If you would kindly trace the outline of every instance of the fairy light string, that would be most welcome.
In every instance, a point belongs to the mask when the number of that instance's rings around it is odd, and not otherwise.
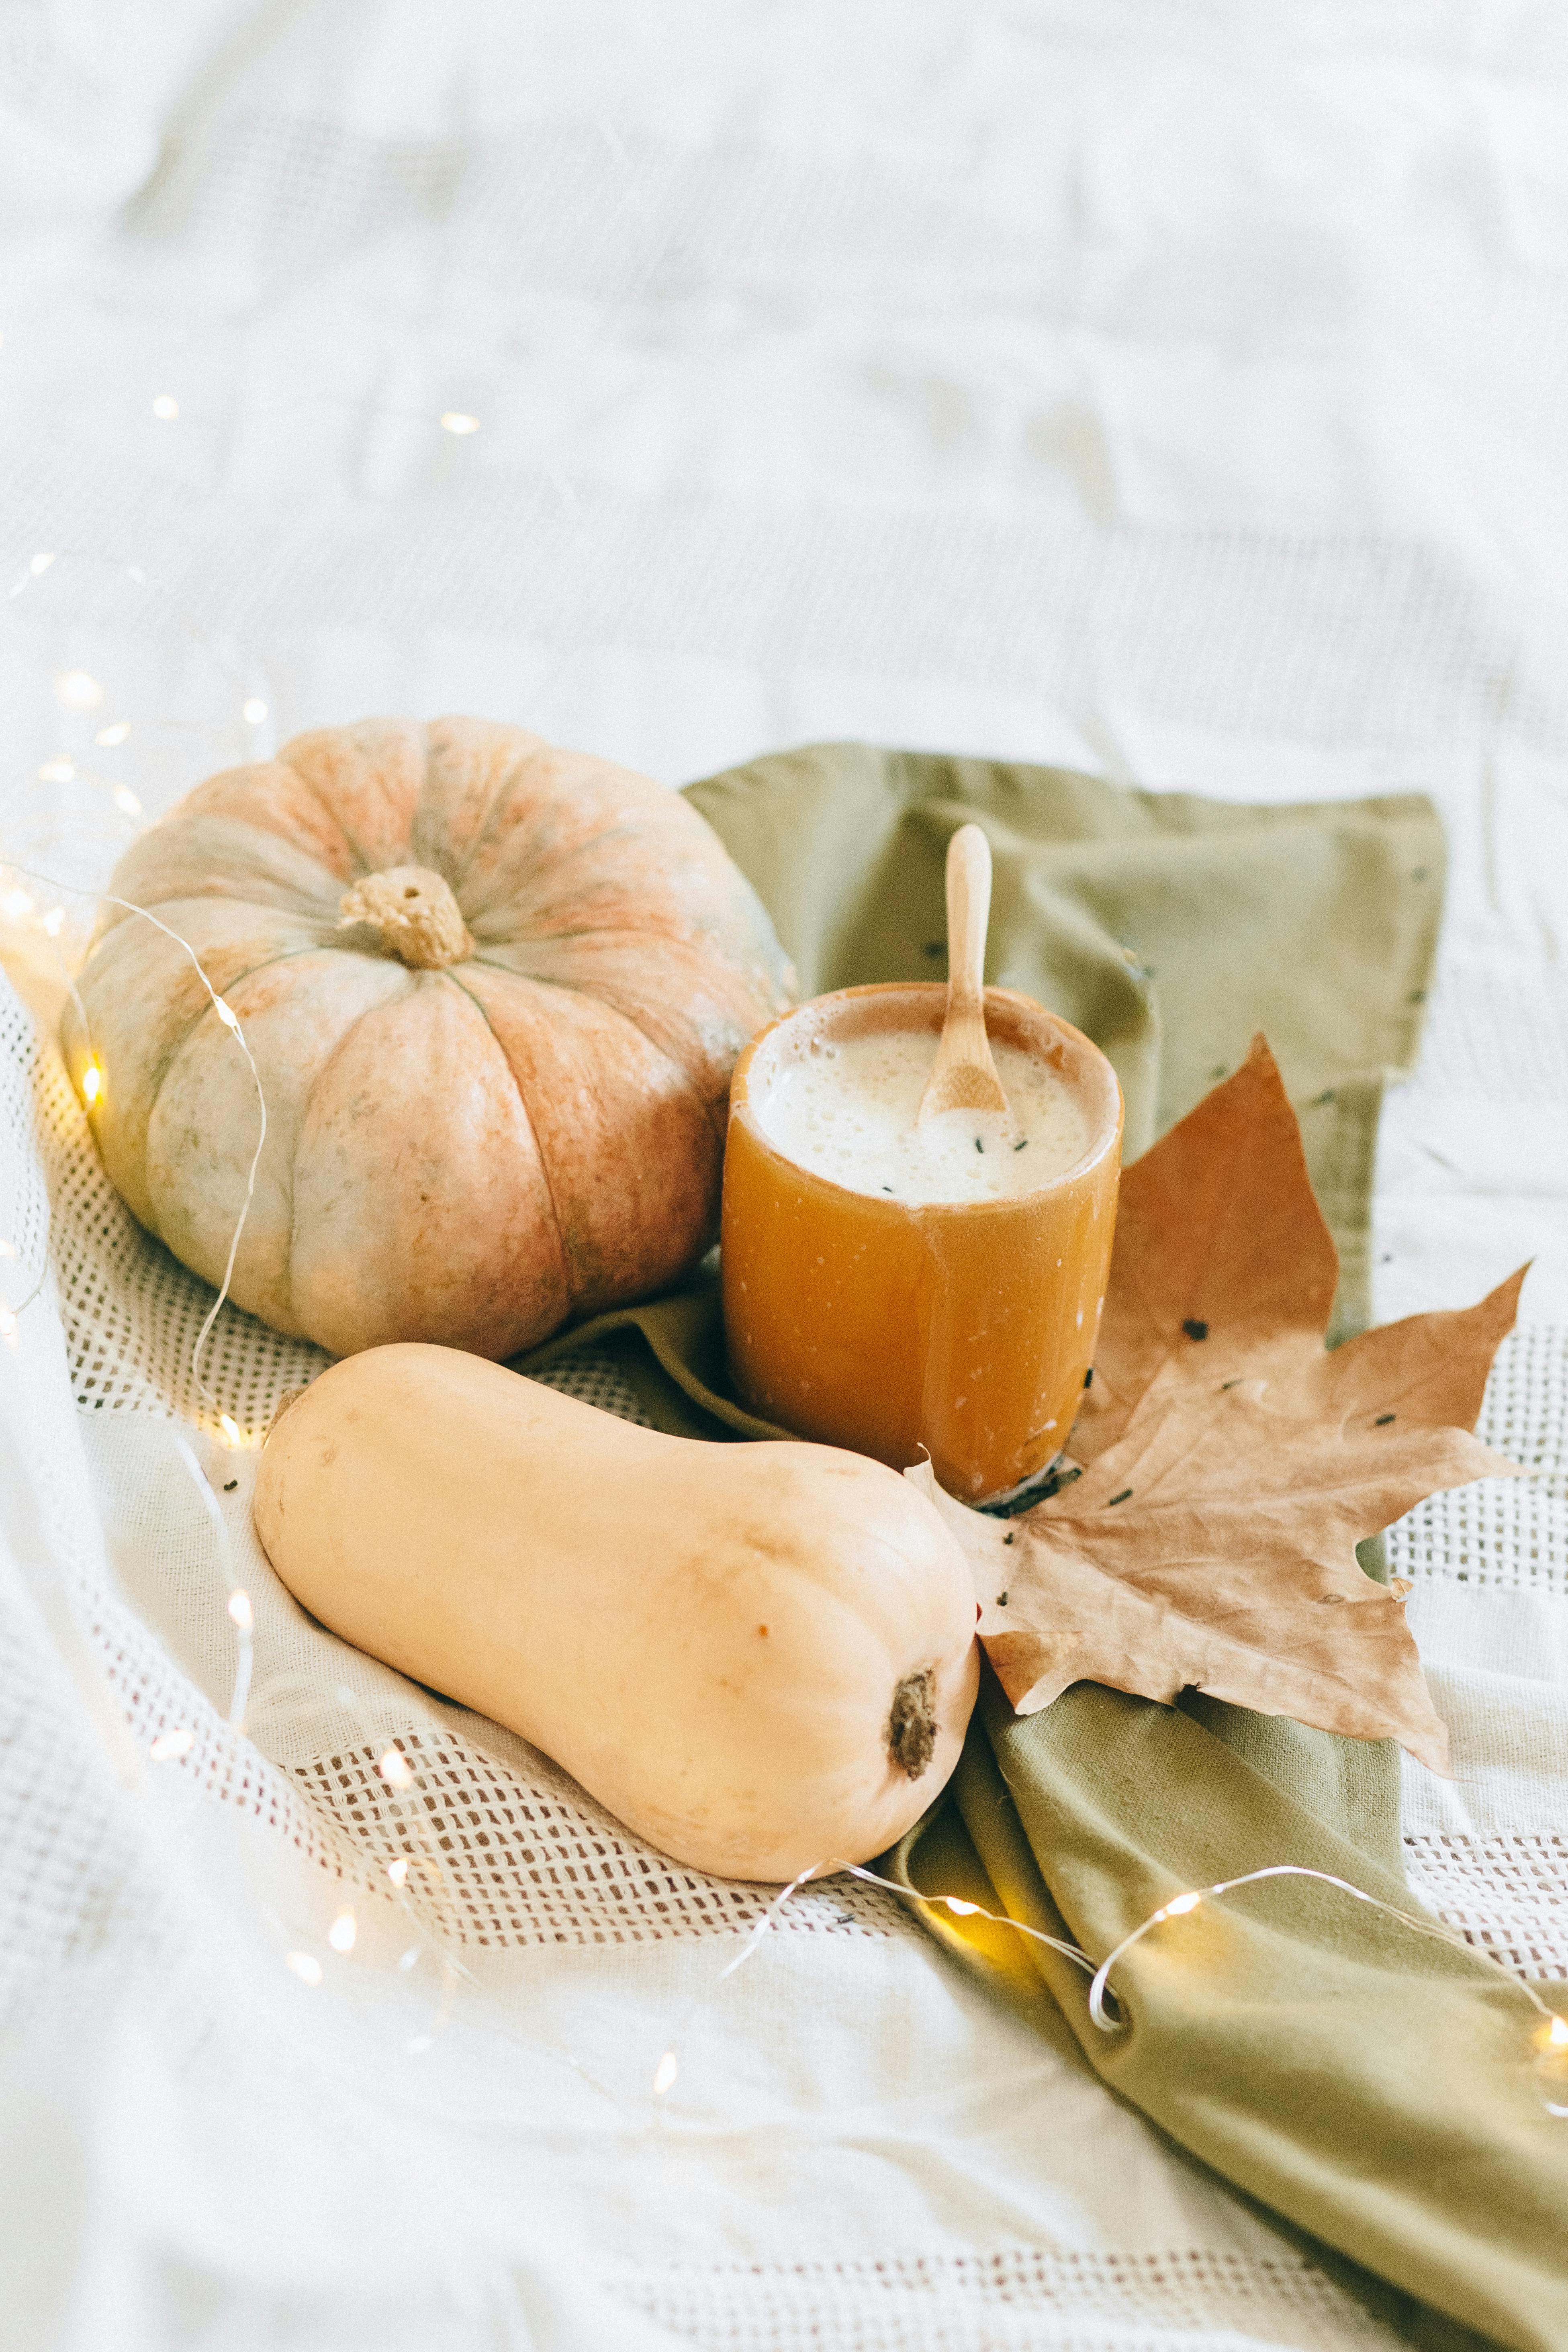
[[[0,1299],[0,1339],[15,1349],[21,1318],[44,1291],[49,1270],[47,1216],[40,1261],[26,1293],[14,1305]],[[58,926],[50,916],[45,918],[43,927],[51,954],[60,967],[64,982],[85,1023],[85,1012],[74,981],[59,951],[57,935]],[[25,1276],[31,1272],[14,1241],[0,1236],[0,1260],[19,1265]]]
[[[439,1961],[440,1991],[430,2032],[414,2035],[405,2045],[414,2055],[429,2049],[451,2014],[459,1980],[473,1981],[446,1945],[452,1922],[453,1889],[423,1821],[406,1819],[402,1797],[417,1788],[416,1775],[395,1746],[382,1756],[376,1769],[388,1789],[389,1826],[412,1850],[386,1864],[384,1894],[406,1913],[420,1931],[395,1965],[406,1974],[430,1953]],[[252,1205],[268,1132],[268,1105],[260,1074],[237,1014],[211,980],[192,943],[151,908],[112,891],[94,891],[7,857],[6,869],[48,893],[113,908],[153,927],[187,959],[214,1012],[244,1055],[258,1103],[258,1129],[220,1284],[196,1333],[189,1361],[193,1384],[230,1447],[244,1445],[244,1434],[203,1373],[203,1359],[220,1312],[229,1298],[237,1255]],[[170,1436],[213,1531],[219,1580],[236,1642],[234,1681],[226,1722],[235,1739],[243,1738],[255,1664],[255,1615],[251,1595],[237,1579],[229,1529],[213,1486],[185,1437],[175,1429]],[[87,1043],[87,1061],[77,1086],[89,1118],[103,1103],[109,1081],[75,974],[59,948],[62,911],[57,907],[40,924]],[[185,1723],[160,1731],[145,1751],[153,1765],[184,1763],[198,1748],[195,1727]],[[359,1919],[352,1905],[342,1904],[325,1932],[325,1947],[340,1959],[349,1958],[359,1941]],[[15,1345],[19,1318],[45,1290],[48,1265],[47,1246],[43,1264],[16,1307],[0,1304],[0,1337]],[[284,1964],[301,1984],[315,1990],[327,1980],[321,1958],[308,1948],[291,1948],[280,1954]],[[241,713],[250,726],[267,718],[267,704],[252,697]],[[124,723],[100,731],[103,740],[122,740],[131,730]],[[434,1941],[423,1915],[433,1894],[437,1916]],[[36,578],[54,559],[35,559],[28,574]],[[0,1255],[21,1263],[15,1246],[0,1244]],[[85,689],[73,685],[67,702],[85,701]],[[32,902],[18,891],[19,912],[32,913]],[[473,430],[466,418],[452,429]]]
[[[791,1881],[754,1923],[742,1948],[715,1979],[710,1995],[753,1957],[788,1905],[806,1883],[843,1873],[933,1911],[959,1917],[980,1917],[1051,1949],[1089,1975],[1088,2011],[1094,2027],[1108,2036],[1126,2031],[1131,2022],[1110,1982],[1112,1971],[1146,1936],[1169,1922],[1190,1916],[1205,1903],[1221,1900],[1243,1887],[1288,1877],[1312,1880],[1361,1902],[1405,1927],[1473,1958],[1479,1956],[1495,1967],[1500,1981],[1523,1996],[1542,2021],[1533,2039],[1540,2058],[1568,2064],[1568,2019],[1550,2006],[1530,1982],[1442,1922],[1425,1919],[1374,1896],[1347,1880],[1308,1865],[1278,1863],[1167,1898],[1127,1934],[1098,1965],[1079,1948],[1009,1915],[950,1893],[929,1895],[858,1864],[837,1861],[814,1864]],[[666,2095],[679,2076],[679,2056],[673,2042],[660,2056],[651,2083],[656,2097]],[[1568,2119],[1568,2105],[1542,2098],[1543,2108],[1553,2119]]]
[[[13,1307],[0,1301],[0,1337],[14,1347],[21,1317],[41,1294],[47,1276],[47,1255],[45,1262],[37,1274],[27,1293]],[[13,1243],[0,1243],[0,1256],[23,1267],[24,1275],[29,1271]]]
[[[253,1202],[268,1127],[267,1101],[258,1068],[235,1010],[213,983],[191,943],[150,909],[111,892],[95,892],[66,883],[11,860],[13,870],[53,891],[114,907],[152,925],[186,956],[220,1023],[229,1031],[244,1057],[256,1092],[258,1112],[258,1133],[247,1171],[245,1194],[229,1244],[222,1280],[199,1329],[192,1349],[191,1369],[194,1384],[232,1445],[242,1441],[235,1417],[220,1411],[217,1397],[202,1374],[202,1357],[216,1318],[228,1298],[237,1254]],[[82,1098],[90,1116],[104,1097],[106,1078],[79,993],[71,981],[71,993],[88,1041],[89,1058],[79,1083]],[[42,1274],[23,1306],[31,1305],[43,1285]]]
[[[233,1272],[254,1194],[268,1129],[267,1103],[259,1072],[237,1016],[212,982],[192,944],[150,909],[114,893],[79,889],[41,871],[8,861],[14,870],[46,888],[113,906],[151,924],[187,957],[214,1010],[244,1055],[258,1103],[258,1134],[247,1171],[246,1192],[227,1251],[223,1280],[198,1330],[190,1359],[193,1381],[204,1402],[216,1411],[219,1402],[200,1370],[203,1352],[231,1288]],[[250,1593],[238,1580],[228,1527],[218,1499],[186,1436],[172,1428],[171,1440],[213,1532],[219,1581],[236,1639],[235,1674],[226,1723],[236,1739],[243,1738],[255,1662],[255,1612]],[[89,1113],[104,1099],[105,1072],[75,978],[59,955],[54,929],[45,929],[87,1038],[89,1057],[79,1090]],[[147,1758],[154,1765],[184,1762],[196,1748],[196,1733],[189,1724],[162,1730],[148,1746]],[[450,2016],[458,1979],[468,1975],[441,1943],[437,1945],[442,1984],[434,2023],[437,2032]],[[347,1958],[358,1941],[358,1920],[352,1906],[342,1906],[326,1933],[326,1945],[340,1958]],[[284,1963],[301,1983],[315,1989],[325,1981],[321,1961],[308,1950],[290,1948],[283,1954]],[[0,1307],[0,1337],[14,1339],[19,1316],[44,1290],[47,1276],[47,1251],[44,1265],[16,1308]],[[387,1770],[384,1777],[412,1789],[416,1778],[396,1749],[382,1759],[384,1769],[395,1759],[402,1771]],[[412,1857],[447,1892],[446,1874],[437,1854],[426,1853]],[[218,1426],[231,1446],[244,1442],[233,1414],[216,1410]],[[405,1869],[387,1891],[412,1916],[416,1909],[403,1885]],[[422,1938],[403,1954],[403,1962],[411,1968],[433,1947]],[[414,2036],[407,2046],[416,2053],[434,2046],[433,2033]],[[0,1255],[17,1261],[17,1251],[7,1241]]]
[[[1149,1932],[1171,1919],[1190,1916],[1203,1902],[1219,1899],[1243,1887],[1286,1877],[1310,1879],[1332,1888],[1381,1913],[1415,1933],[1475,1957],[1477,1947],[1441,1922],[1424,1919],[1373,1895],[1352,1883],[1316,1868],[1287,1863],[1273,1864],[1170,1898],[1124,1937],[1095,1970],[1089,1990],[1089,2005],[1091,2021],[1103,2032],[1118,2032],[1124,2021],[1106,2017],[1104,2004],[1110,1971]],[[1479,1955],[1497,1968],[1503,1981],[1523,1994],[1544,2021],[1547,2046],[1568,2049],[1568,2023],[1541,1998],[1528,1979],[1516,1976],[1485,1951]]]
[[[268,1131],[268,1108],[260,1074],[237,1015],[211,980],[192,943],[149,908],[113,892],[84,889],[10,859],[11,870],[49,891],[111,906],[153,926],[186,957],[219,1020],[244,1055],[258,1104],[258,1131],[247,1171],[245,1194],[228,1246],[223,1279],[199,1328],[191,1353],[192,1381],[230,1446],[244,1444],[244,1434],[202,1373],[202,1357],[232,1286],[234,1268],[252,1203]],[[396,1857],[386,1866],[387,1894],[425,1931],[419,1891],[433,1880],[438,1925],[434,1943],[426,1930],[402,1955],[398,1966],[406,1973],[432,1951],[439,1963],[440,1985],[431,2032],[413,2035],[405,2045],[412,2055],[429,2050],[450,2018],[459,1980],[473,1981],[446,1945],[452,1905],[451,1883],[424,1824],[405,1820],[401,1795],[416,1788],[416,1775],[395,1746],[383,1755],[376,1769],[389,1790],[395,1832],[420,1850]],[[255,1613],[251,1594],[238,1580],[229,1530],[221,1505],[187,1438],[175,1428],[170,1437],[212,1529],[219,1580],[236,1642],[236,1664],[226,1724],[236,1739],[243,1738],[255,1665]],[[104,1099],[107,1078],[75,976],[60,955],[56,932],[46,921],[45,930],[88,1043],[88,1061],[79,1081],[79,1093],[90,1115]],[[187,1724],[161,1731],[145,1752],[153,1764],[184,1763],[196,1749],[196,1731]],[[359,1940],[359,1919],[352,1906],[342,1905],[325,1933],[325,1945],[339,1958],[348,1958]],[[317,1990],[326,1981],[322,1961],[310,1950],[291,1947],[282,1953],[283,1963],[304,1986]],[[0,1306],[0,1337],[14,1339],[19,1316],[41,1295],[47,1278],[47,1255],[26,1295],[15,1308]],[[5,1244],[5,1255],[16,1260],[15,1246]]]

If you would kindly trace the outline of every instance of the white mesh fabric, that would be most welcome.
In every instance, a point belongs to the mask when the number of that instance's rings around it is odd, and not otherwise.
[[[406,1791],[388,1788],[374,1745],[295,1765],[289,1776],[306,1799],[356,1840],[370,1866],[381,1872],[398,1855],[413,1858],[409,1882],[418,1887],[433,1923],[454,1944],[497,1948],[539,1944],[639,1943],[684,1935],[729,1932],[753,1925],[765,1901],[753,1887],[716,1879],[675,1864],[645,1845],[540,1758],[514,1775],[455,1730],[412,1733],[395,1743],[416,1778]],[[782,1916],[791,1932],[914,1933],[895,1898],[851,1882],[835,1882],[830,1894],[805,1890]]]
[[[862,2263],[772,2265],[646,2274],[634,2290],[639,2305],[703,2352],[813,2352],[826,2338],[847,2352],[1250,2352],[1276,2345],[1333,2352],[1387,2344],[1386,2331],[1306,2260],[1254,2261],[1220,2252],[1122,2256],[1040,2250],[945,2261],[915,2255]]]
[[[1483,1440],[1531,1475],[1520,1480],[1484,1480],[1427,1498],[1390,1532],[1389,1549],[1393,1572],[1414,1579],[1442,1578],[1481,1588],[1500,1587],[1568,1598],[1568,1330],[1557,1326],[1526,1324],[1502,1343],[1489,1383],[1477,1431]]]
[[[1522,1977],[1568,1979],[1568,1832],[1501,1832],[1489,1838],[1427,1832],[1405,1835],[1405,1865],[1412,1888],[1436,1916],[1475,1945]]]

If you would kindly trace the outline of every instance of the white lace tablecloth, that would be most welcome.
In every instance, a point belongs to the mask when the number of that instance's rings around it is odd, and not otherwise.
[[[137,826],[205,770],[305,727],[384,709],[512,717],[678,781],[790,740],[844,735],[1076,763],[1144,783],[1260,798],[1428,789],[1454,846],[1447,926],[1421,1071],[1386,1109],[1378,1200],[1378,1311],[1465,1303],[1530,1255],[1522,1328],[1499,1357],[1482,1430],[1531,1473],[1424,1505],[1391,1539],[1458,1764],[1450,1784],[1408,1769],[1404,1818],[1412,1882],[1439,1913],[1522,1973],[1568,1976],[1568,551],[1563,533],[1568,41],[1535,7],[966,5],[383,5],[368,0],[37,0],[0,18],[0,919],[16,992],[0,999],[0,2346],[21,2352],[689,2346],[750,2352],[1385,2347],[1400,2340],[1349,2289],[951,1970],[889,1897],[808,1890],[738,1974],[718,1982],[765,1898],[665,1864],[518,1742],[342,1648],[288,1601],[247,1532],[254,1450],[225,1446],[189,1378],[206,1294],[142,1235],[100,1175],[46,1018],[89,902],[32,877],[91,887]],[[312,1355],[225,1315],[208,1377],[247,1437]],[[243,1736],[232,1729],[237,1585],[252,1596],[255,1667]],[[585,1356],[555,1377],[624,1410],[612,1371]]]

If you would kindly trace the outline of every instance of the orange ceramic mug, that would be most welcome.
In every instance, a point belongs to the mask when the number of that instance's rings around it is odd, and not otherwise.
[[[903,1468],[928,1451],[942,1486],[969,1501],[993,1500],[1040,1472],[1065,1444],[1093,1356],[1113,1235],[1122,1120],[1121,1090],[1111,1066],[1087,1037],[1025,995],[994,988],[984,992],[988,1036],[1042,1058],[1078,1097],[1090,1138],[1081,1160],[1036,1190],[993,1200],[916,1204],[851,1190],[788,1159],[764,1133],[758,1117],[791,1025],[808,1021],[824,1040],[839,1041],[881,1029],[942,1031],[948,993],[943,983],[894,983],[849,989],[814,1001],[763,1031],[742,1054],[732,1079],[724,1178],[721,1261],[723,1307],[731,1373],[754,1412],[805,1437],[846,1446]]]

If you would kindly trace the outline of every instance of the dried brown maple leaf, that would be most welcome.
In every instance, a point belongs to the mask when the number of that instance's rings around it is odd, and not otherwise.
[[[1268,1045],[1257,1038],[1245,1064],[1122,1175],[1112,1265],[1092,1379],[1069,1442],[1073,1460],[1089,1464],[1120,1440],[1136,1413],[1156,1407],[1173,1384],[1212,1388],[1235,1378],[1266,1381],[1269,1406],[1281,1411],[1367,1417],[1374,1426],[1386,1412],[1423,1426],[1474,1428],[1494,1351],[1513,1323],[1523,1267],[1473,1309],[1418,1316],[1371,1331],[1331,1352],[1322,1344],[1339,1275],[1337,1252],[1310,1186],[1298,1124]]]
[[[1434,1769],[1447,1769],[1447,1735],[1426,1688],[1400,1598],[1363,1574],[1353,1549],[1435,1490],[1515,1469],[1470,1435],[1495,1347],[1511,1326],[1522,1270],[1469,1311],[1412,1317],[1327,1351],[1322,1340],[1337,1280],[1337,1254],[1310,1189],[1296,1121],[1268,1047],[1258,1039],[1247,1063],[1126,1173],[1094,1378],[1071,1444],[1084,1475],[1012,1522],[986,1518],[940,1493],[927,1468],[912,1471],[963,1541],[975,1577],[981,1637],[1015,1709],[1033,1713],[1079,1678],[1170,1702],[1186,1687],[1357,1738],[1394,1737]]]

